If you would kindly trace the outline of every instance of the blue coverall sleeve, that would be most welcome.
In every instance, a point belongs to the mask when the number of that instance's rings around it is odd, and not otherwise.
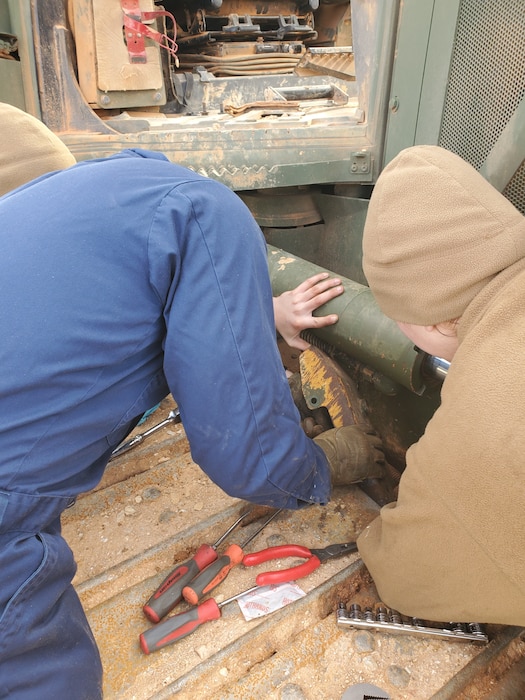
[[[277,347],[265,243],[261,231],[240,198],[220,183],[205,180],[185,183],[173,189],[158,209],[151,231],[149,252],[152,283],[165,297],[166,337],[164,351],[164,369],[170,390],[178,404],[194,460],[212,480],[230,495],[258,503],[288,508],[297,508],[309,503],[327,503],[330,492],[329,470],[324,453],[302,431],[298,412],[293,402]]]

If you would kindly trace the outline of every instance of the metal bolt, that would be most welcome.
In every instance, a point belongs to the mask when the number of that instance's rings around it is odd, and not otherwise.
[[[102,105],[108,105],[110,102],[111,101],[109,96],[106,94],[101,97],[101,101],[100,99]]]
[[[398,611],[392,610],[390,610],[390,619],[393,624],[402,624],[402,621],[401,616]]]
[[[379,606],[377,609],[376,613],[377,617],[377,621],[381,623],[385,623],[388,622],[387,613],[386,608],[383,606]]]
[[[352,604],[350,608],[350,618],[356,620],[361,620],[362,618],[362,614],[360,605],[356,604]]]

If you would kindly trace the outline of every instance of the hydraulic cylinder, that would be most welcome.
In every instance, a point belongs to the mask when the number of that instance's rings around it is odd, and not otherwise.
[[[413,392],[421,394],[425,388],[421,370],[426,355],[416,351],[412,342],[401,332],[396,323],[384,315],[379,308],[369,287],[358,283],[273,246],[268,245],[268,256],[270,275],[274,297],[294,288],[307,278],[321,272],[327,272],[340,278],[345,292],[319,308],[314,315],[338,314],[339,319],[336,324],[315,330],[315,335],[330,345],[373,369]]]

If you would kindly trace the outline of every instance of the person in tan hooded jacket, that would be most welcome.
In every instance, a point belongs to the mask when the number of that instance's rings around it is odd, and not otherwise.
[[[75,164],[76,160],[65,144],[51,130],[35,117],[12,105],[0,102],[0,124],[2,131],[2,147],[0,151],[0,197],[33,179],[51,172],[67,168]]]
[[[363,268],[373,294],[381,308],[420,349],[452,362],[441,391],[441,403],[419,441],[408,449],[397,502],[388,505],[360,535],[357,546],[384,602],[401,613],[427,619],[525,625],[525,549],[523,526],[525,507],[525,421],[522,414],[525,391],[525,218],[469,164],[447,150],[434,146],[415,146],[402,152],[383,170],[372,195],[363,238]]]

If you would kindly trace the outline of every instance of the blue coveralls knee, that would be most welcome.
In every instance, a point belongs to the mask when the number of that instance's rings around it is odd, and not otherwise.
[[[60,532],[60,514],[71,502],[71,498],[0,492],[0,566],[1,576],[0,599],[0,697],[21,700],[36,700],[42,698],[65,698],[77,700],[97,700],[102,697],[102,670],[98,650],[78,597],[71,584],[76,568],[72,553]]]

